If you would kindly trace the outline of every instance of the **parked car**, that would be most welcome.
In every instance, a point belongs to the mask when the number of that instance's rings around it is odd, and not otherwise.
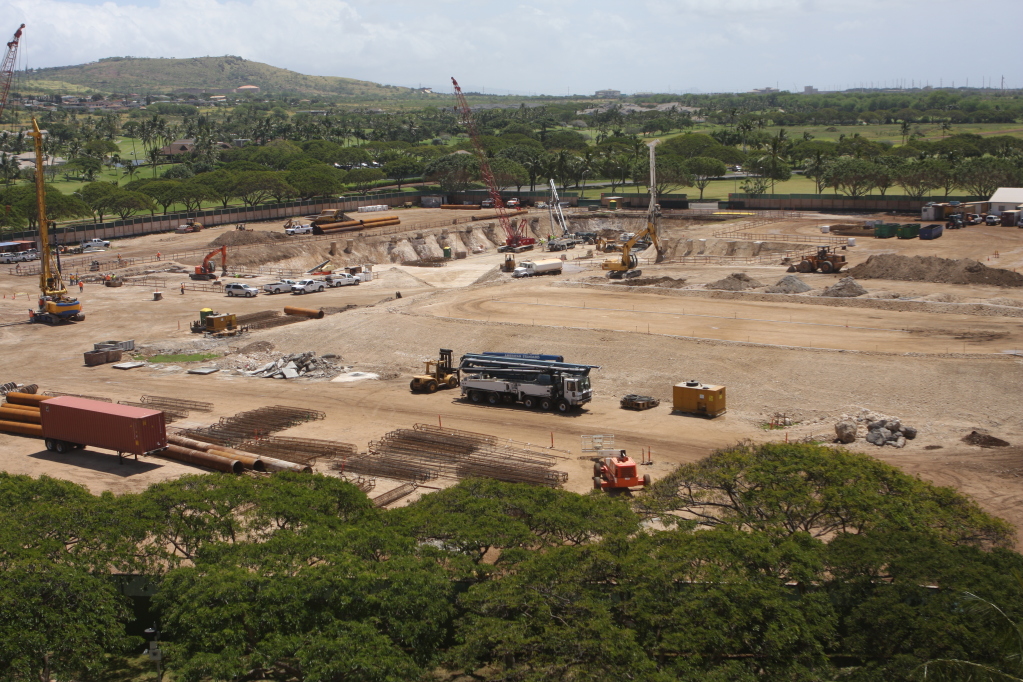
[[[110,246],[110,242],[97,238],[86,240],[81,243],[82,248],[96,247],[107,248]]]
[[[0,263],[7,264],[13,263],[17,263],[22,261],[22,257],[21,253],[17,252],[5,252],[0,255]]]
[[[281,279],[280,281],[263,285],[263,290],[269,294],[276,294],[290,292],[292,291],[292,287],[296,282],[289,279]]]
[[[295,283],[292,287],[292,294],[299,294],[325,291],[326,285],[325,281],[309,279],[304,279]]]
[[[997,226],[1001,224],[1000,216],[988,214],[985,218],[985,224],[989,226]]]
[[[291,227],[285,228],[285,233],[288,235],[309,234],[313,234],[313,226],[311,225],[298,224]]]
[[[328,285],[332,287],[337,287],[360,284],[361,280],[359,278],[347,273],[333,273],[326,278]]]
[[[259,289],[243,283],[229,283],[224,288],[225,292],[229,297],[233,296],[254,297],[259,294]]]

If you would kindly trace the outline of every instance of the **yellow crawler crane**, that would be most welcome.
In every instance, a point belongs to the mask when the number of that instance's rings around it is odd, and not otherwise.
[[[34,138],[35,156],[35,177],[39,230],[41,249],[40,296],[37,310],[31,313],[31,321],[50,324],[66,323],[72,321],[83,321],[82,304],[75,298],[69,295],[62,279],[58,252],[50,246],[49,225],[46,215],[44,165],[44,159],[42,147],[42,135],[36,119],[32,117],[33,130],[27,133]]]

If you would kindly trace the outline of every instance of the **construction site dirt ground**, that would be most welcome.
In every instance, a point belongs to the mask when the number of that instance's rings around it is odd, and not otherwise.
[[[879,457],[923,478],[961,489],[988,510],[1023,528],[1023,447],[1023,357],[1007,351],[1023,348],[1023,289],[886,280],[860,280],[870,295],[884,291],[900,298],[827,299],[819,294],[844,275],[799,275],[813,290],[799,295],[705,290],[703,285],[739,271],[768,286],[787,274],[780,262],[751,265],[643,265],[642,279],[673,278],[677,286],[610,284],[598,267],[603,254],[580,260],[592,246],[569,250],[563,275],[515,281],[498,271],[505,257],[490,250],[431,269],[378,262],[373,281],[314,294],[227,298],[220,294],[178,290],[187,275],[167,272],[162,301],[153,300],[152,287],[86,285],[81,295],[87,320],[63,327],[20,324],[0,327],[1,382],[36,383],[43,389],[129,400],[152,394],[213,402],[213,414],[194,413],[174,426],[207,425],[226,415],[273,404],[316,408],[327,416],[279,434],[350,442],[362,449],[391,430],[423,422],[490,434],[569,451],[555,467],[570,473],[566,489],[584,492],[592,487],[592,464],[580,448],[580,435],[615,434],[616,445],[636,455],[648,449],[655,464],[642,468],[655,478],[739,440],[832,439],[837,419],[864,409],[893,416],[920,430],[903,450],[858,442],[848,447]],[[566,416],[509,406],[480,406],[463,402],[456,390],[421,396],[409,392],[408,381],[441,347],[460,353],[492,350],[555,353],[571,361],[601,366],[592,373],[595,401]],[[134,339],[141,355],[163,352],[201,352],[233,355],[256,340],[272,343],[275,353],[335,353],[354,372],[341,381],[255,379],[227,369],[205,376],[186,374],[188,368],[215,365],[218,360],[119,370],[109,365],[84,367],[83,353],[105,339]],[[91,491],[130,491],[201,469],[157,458],[119,464],[113,452],[89,450],[60,455],[46,451],[38,440],[0,433],[0,469],[13,473],[56,476],[87,485]],[[862,239],[846,251],[853,266],[880,251],[951,258],[971,256],[992,267],[1021,267],[1023,230],[991,227],[953,231],[936,241]],[[358,306],[336,314],[224,340],[205,339],[188,331],[200,308],[243,314],[287,306],[336,309]],[[727,386],[729,412],[713,420],[671,413],[671,385],[690,378]],[[113,250],[127,257],[202,249],[224,229],[186,235],[157,235],[117,241]],[[21,322],[34,304],[37,279],[14,275],[0,270],[0,323]],[[813,234],[822,219],[814,217],[753,228],[778,234]],[[661,406],[643,413],[619,409],[618,400],[630,392],[660,397]],[[959,441],[978,428],[1013,444],[1008,448],[981,449]],[[667,228],[669,238],[703,238],[725,228],[718,225]],[[764,428],[780,414],[795,423],[782,431]],[[380,479],[374,495],[398,484]],[[272,277],[234,280],[258,286]],[[279,223],[249,226],[280,231]]]

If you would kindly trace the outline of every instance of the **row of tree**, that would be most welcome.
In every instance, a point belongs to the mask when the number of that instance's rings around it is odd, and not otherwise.
[[[0,475],[0,680],[109,679],[109,670],[142,649],[142,641],[127,634],[132,612],[111,574],[142,575],[157,588],[152,607],[166,641],[164,663],[180,681],[374,682],[470,676],[480,680],[887,680],[923,679],[922,671],[970,666],[1020,676],[1019,641],[1004,647],[1001,639],[1021,618],[1023,557],[1011,551],[1012,529],[957,493],[922,482],[867,456],[815,445],[773,444],[730,448],[678,469],[635,500],[472,479],[391,512],[377,510],[360,490],[336,478],[288,473],[262,479],[200,474],[154,485],[140,494],[94,496],[80,486],[55,479]],[[1000,607],[973,612],[970,603]]]

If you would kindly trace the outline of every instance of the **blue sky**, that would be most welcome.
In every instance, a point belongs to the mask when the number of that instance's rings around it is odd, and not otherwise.
[[[1018,28],[1023,20],[1021,0],[739,0],[534,1],[395,0],[0,0],[1,36],[11,35],[21,21],[27,24],[20,64],[35,67],[77,64],[109,56],[184,57],[231,54],[308,74],[342,76],[396,85],[429,86],[449,92],[451,75],[466,89],[499,93],[588,94],[606,87],[631,92],[735,92],[760,87],[839,89],[874,84],[982,85],[1023,87]],[[961,46],[950,43],[960,26]]]

